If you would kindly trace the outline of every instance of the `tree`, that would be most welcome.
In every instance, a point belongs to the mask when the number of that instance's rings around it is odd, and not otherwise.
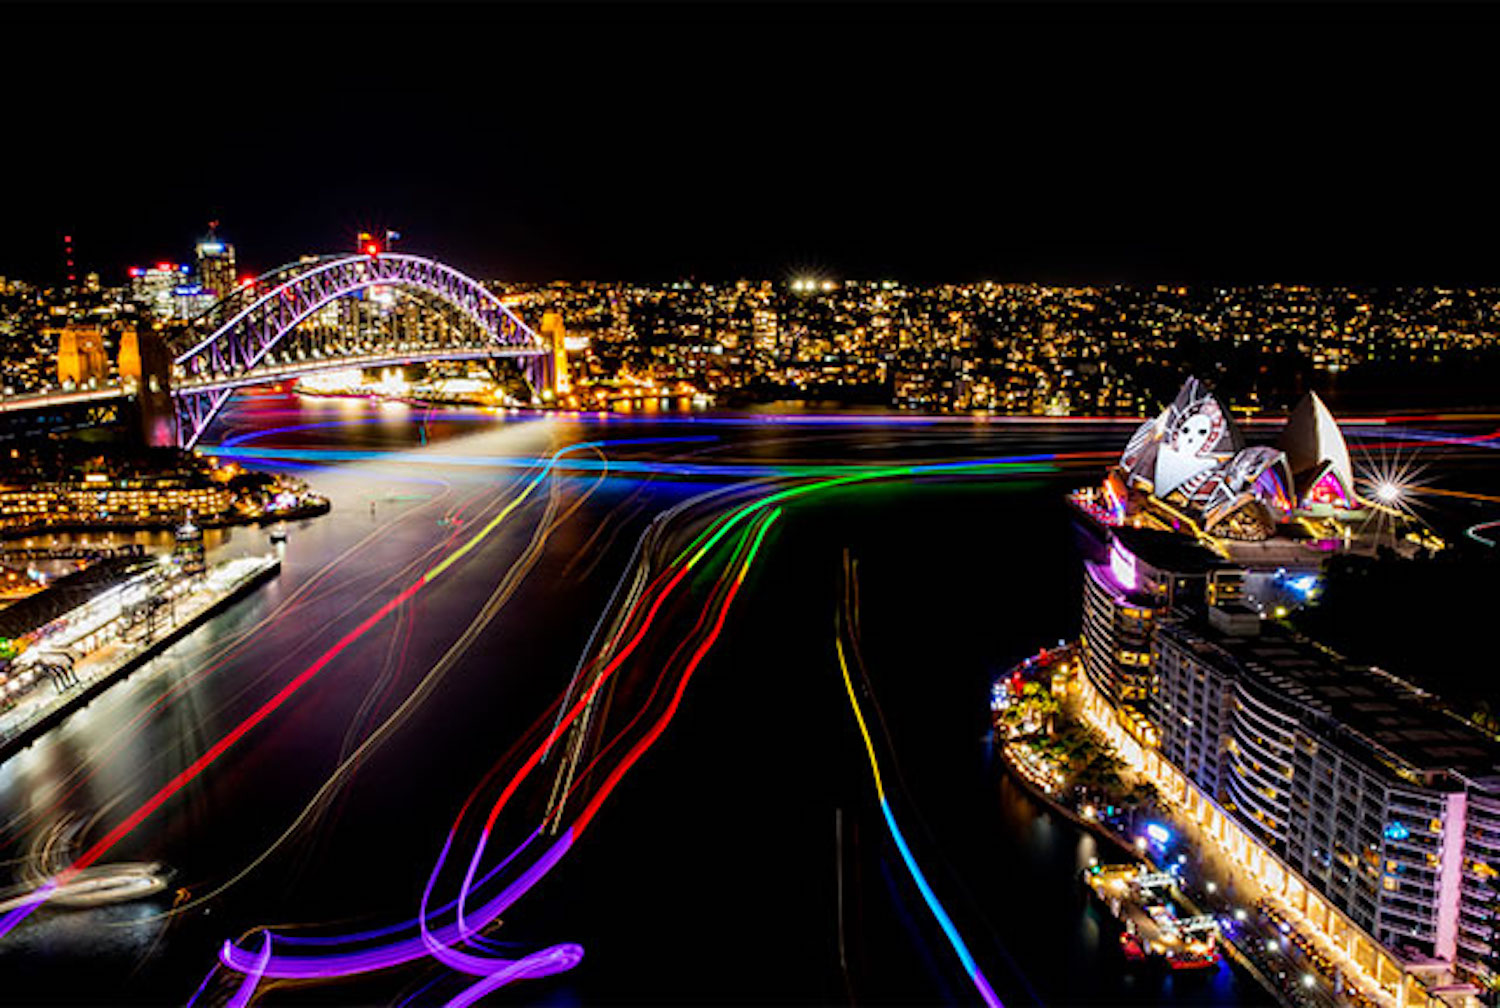
[[[1052,732],[1056,715],[1060,711],[1060,706],[1055,696],[1048,689],[1037,683],[1033,682],[1025,684],[1021,696],[1021,705],[1026,708],[1026,720],[1034,726],[1044,727],[1048,733]]]

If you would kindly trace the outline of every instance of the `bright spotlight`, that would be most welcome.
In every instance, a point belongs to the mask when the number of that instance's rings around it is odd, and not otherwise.
[[[1398,511],[1411,514],[1420,489],[1427,482],[1422,477],[1425,469],[1409,460],[1393,458],[1379,460],[1360,478],[1367,502],[1378,509],[1390,512]]]

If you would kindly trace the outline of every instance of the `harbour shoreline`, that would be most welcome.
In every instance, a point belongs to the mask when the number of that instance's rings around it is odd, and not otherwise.
[[[0,767],[73,714],[158,655],[166,648],[211,618],[257,589],[280,572],[281,564],[279,557],[267,557],[265,564],[198,611],[123,660],[118,666],[89,680],[64,700],[0,740]]]

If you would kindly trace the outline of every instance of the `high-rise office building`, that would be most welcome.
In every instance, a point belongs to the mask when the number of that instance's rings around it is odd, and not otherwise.
[[[210,225],[210,234],[196,244],[195,250],[198,281],[204,293],[216,300],[230,294],[237,286],[237,276],[234,246],[221,240],[216,233],[217,221]]]
[[[156,318],[165,320],[180,316],[177,291],[179,287],[192,286],[187,283],[190,268],[186,265],[167,262],[160,262],[150,267],[134,267],[129,270],[129,286],[131,299],[151,312]]]

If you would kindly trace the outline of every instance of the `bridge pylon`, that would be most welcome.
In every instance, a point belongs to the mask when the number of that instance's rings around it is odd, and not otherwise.
[[[138,323],[126,328],[122,333],[117,367],[126,390],[135,393],[141,435],[146,444],[152,447],[170,447],[177,444],[177,417],[171,393],[172,355],[160,333],[150,326]]]
[[[543,314],[539,330],[541,337],[550,350],[549,375],[544,387],[552,392],[555,399],[560,399],[572,393],[572,382],[566,347],[566,332],[561,313],[548,311]]]

